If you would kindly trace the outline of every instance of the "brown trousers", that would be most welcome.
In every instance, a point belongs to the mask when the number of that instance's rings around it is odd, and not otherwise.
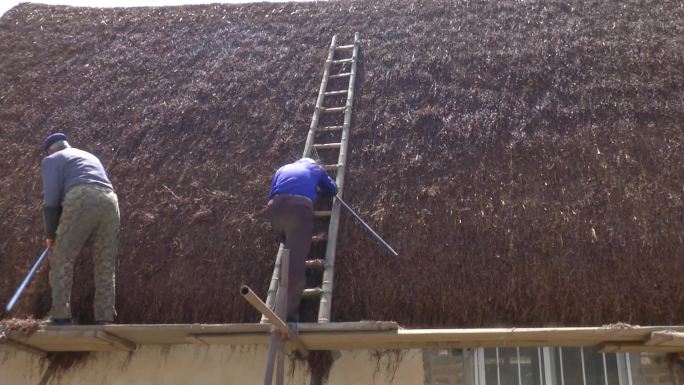
[[[303,290],[306,288],[305,269],[305,262],[310,248],[313,230],[314,215],[313,210],[313,202],[306,197],[295,195],[278,195],[268,202],[266,214],[275,232],[280,236],[285,235],[285,247],[290,250],[288,281],[288,291],[287,322],[299,322],[299,307]]]

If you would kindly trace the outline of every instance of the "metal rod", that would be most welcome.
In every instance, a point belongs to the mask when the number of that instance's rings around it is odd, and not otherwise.
[[[398,253],[385,241],[356,213],[343,199],[338,196],[334,197],[341,202],[340,203],[360,222],[378,241],[380,241],[394,256],[398,256]]]
[[[25,289],[31,279],[51,248],[51,246],[47,246],[37,260],[21,284],[5,307],[5,313],[10,313],[19,298]]]
[[[309,351],[298,336],[287,326],[285,322],[270,309],[266,305],[248,286],[242,286],[240,290],[242,296],[253,306],[259,311],[266,316],[273,326],[283,335],[287,336],[287,338],[291,340],[297,349],[301,352],[304,357],[308,356]]]

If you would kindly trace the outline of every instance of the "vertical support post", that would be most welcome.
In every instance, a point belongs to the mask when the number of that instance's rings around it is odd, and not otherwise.
[[[276,355],[280,347],[281,340],[277,334],[272,327],[271,334],[269,340],[269,349],[266,367],[264,378],[264,385],[271,385],[272,383]]]
[[[282,371],[284,364],[283,353],[284,347],[283,336],[279,334],[276,326],[272,325],[270,333],[268,357],[264,380],[264,385],[271,385],[273,377],[274,367],[276,363],[276,356],[278,356],[278,366],[276,382],[279,385],[283,384],[284,368]],[[287,293],[288,283],[289,261],[289,249],[282,249],[281,256],[281,273],[275,301],[275,313],[281,319],[285,319],[287,312]]]
[[[337,237],[341,204],[337,199],[334,199],[331,211],[331,218],[328,231],[328,239],[326,247],[326,261],[323,276],[318,318],[318,323],[326,323],[330,322],[332,296],[333,289],[334,269]],[[338,195],[342,196],[344,185],[344,176],[346,168],[346,161],[352,112],[355,80],[356,76],[359,45],[360,40],[358,31],[354,37],[354,46],[352,54],[352,62],[349,81],[340,149],[338,161],[339,166],[336,177],[336,182],[338,189]]]
[[[306,141],[303,153],[303,157],[309,157],[312,151],[316,130],[318,127],[318,121],[322,110],[329,74],[337,43],[337,35],[334,35],[332,39],[328,54],[327,59],[324,65],[324,70],[321,84],[320,86],[315,108]]]

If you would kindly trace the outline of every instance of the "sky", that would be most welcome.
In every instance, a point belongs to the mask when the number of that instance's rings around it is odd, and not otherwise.
[[[241,3],[254,2],[254,0],[41,0],[30,2],[37,3],[55,5],[89,6],[94,7],[124,7],[147,6],[163,6],[174,5],[197,4],[224,3]],[[2,15],[7,11],[16,5],[22,2],[28,2],[25,0],[0,0],[0,15]],[[267,0],[274,2],[281,2],[289,0]]]

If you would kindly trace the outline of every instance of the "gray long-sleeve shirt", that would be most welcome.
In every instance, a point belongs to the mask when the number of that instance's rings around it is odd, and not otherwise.
[[[73,148],[68,148],[57,152],[44,158],[42,162],[42,172],[44,192],[44,205],[48,207],[60,207],[65,195],[71,187],[81,184],[98,184],[113,189],[113,187],[106,174],[104,168],[98,158],[88,152]]]

